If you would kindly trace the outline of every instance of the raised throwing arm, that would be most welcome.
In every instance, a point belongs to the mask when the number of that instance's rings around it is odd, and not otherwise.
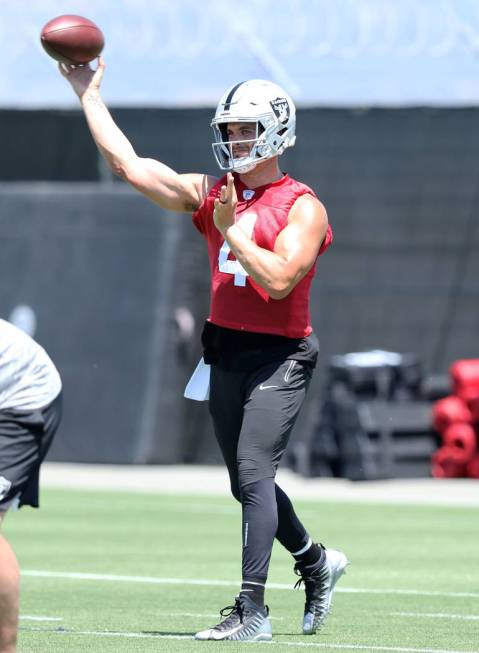
[[[165,209],[174,211],[191,213],[199,206],[211,187],[216,182],[216,178],[203,174],[179,174],[166,165],[154,159],[139,157],[130,142],[114,121],[100,94],[100,88],[105,68],[104,58],[99,57],[97,70],[93,70],[89,65],[79,66],[59,64],[60,72],[69,82],[79,98],[92,136],[100,152],[113,172]]]

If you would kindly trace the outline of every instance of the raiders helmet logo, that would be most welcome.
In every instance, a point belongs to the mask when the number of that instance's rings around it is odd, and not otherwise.
[[[274,100],[270,102],[273,111],[279,120],[283,124],[287,122],[290,116],[290,110],[288,102],[285,98],[279,98],[279,97]]]

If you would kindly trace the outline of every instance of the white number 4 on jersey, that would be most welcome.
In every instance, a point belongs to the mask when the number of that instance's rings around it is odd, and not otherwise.
[[[246,286],[246,277],[249,275],[238,260],[229,260],[228,256],[231,250],[226,241],[225,241],[222,246],[219,253],[218,262],[219,271],[228,274],[234,274],[234,286]]]

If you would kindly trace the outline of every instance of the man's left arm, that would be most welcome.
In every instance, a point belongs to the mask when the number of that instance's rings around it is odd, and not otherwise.
[[[272,299],[282,299],[289,294],[315,263],[322,243],[326,235],[328,224],[326,210],[320,201],[311,195],[300,196],[291,209],[288,218],[288,224],[277,237],[273,251],[259,247],[242,229],[240,225],[234,223],[234,214],[236,206],[236,198],[232,176],[228,175],[227,186],[222,188],[220,198],[215,201],[215,212],[214,217],[217,228],[221,231],[231,250],[251,278],[263,288]]]

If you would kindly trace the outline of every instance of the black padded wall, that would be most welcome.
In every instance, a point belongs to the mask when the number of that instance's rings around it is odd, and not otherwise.
[[[193,338],[183,339],[175,316],[178,308],[187,308],[198,324],[205,320],[208,300],[208,269],[200,236],[195,237],[187,215],[165,213],[142,197],[120,184],[105,191],[92,184],[32,185],[19,184],[0,188],[0,230],[3,246],[0,261],[0,315],[7,318],[17,305],[29,305],[36,314],[38,327],[35,337],[48,351],[60,370],[64,382],[65,408],[61,430],[52,447],[50,459],[92,462],[173,462],[184,459],[184,439],[188,440],[187,421],[190,413],[182,394],[189,372],[199,355],[199,346]],[[189,235],[189,247],[184,247],[182,242],[186,231]]]
[[[407,110],[374,110],[352,113],[307,111],[302,114],[299,136],[315,132],[316,139],[303,138],[304,148],[291,151],[296,173],[316,186],[327,207],[336,235],[334,247],[322,262],[319,278],[321,290],[317,318],[327,339],[326,352],[342,352],[379,347],[419,353],[429,371],[445,371],[452,360],[462,356],[478,356],[479,310],[479,226],[477,209],[479,197],[479,110],[461,110],[411,109]]]
[[[218,459],[205,406],[181,399],[184,385],[200,354],[199,335],[208,307],[208,269],[204,244],[186,216],[167,214],[120,182],[108,183],[110,177],[100,165],[80,112],[13,112],[6,123],[0,111],[0,134],[5,151],[0,169],[0,228],[4,245],[0,265],[0,314],[5,318],[18,303],[32,304],[39,316],[38,336],[58,363],[65,380],[67,403],[63,439],[57,441],[51,454],[58,459],[140,462],[208,461]],[[309,109],[298,112],[298,145],[282,157],[283,168],[312,186],[325,202],[335,234],[334,245],[321,260],[313,288],[312,317],[321,342],[321,363],[332,354],[375,348],[417,353],[429,373],[444,373],[453,359],[479,356],[479,222],[476,215],[479,196],[479,109],[326,110]],[[210,145],[210,109],[193,111],[118,109],[113,112],[140,155],[158,157],[180,171],[216,171]],[[51,155],[39,161],[13,146],[27,119],[32,134],[42,134],[51,145]],[[294,437],[303,437],[315,415],[322,371],[318,372]],[[10,183],[14,169],[16,179],[93,179],[107,183]],[[178,310],[189,312],[195,321],[193,336],[182,331]]]

